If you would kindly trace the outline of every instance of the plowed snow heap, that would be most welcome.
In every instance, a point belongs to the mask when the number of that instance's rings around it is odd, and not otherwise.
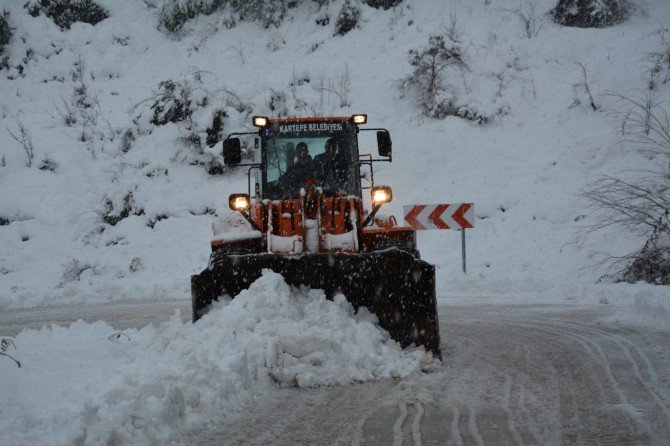
[[[230,208],[240,213],[248,223],[247,231],[229,232],[224,228],[215,234],[211,244],[212,252],[208,267],[198,275],[192,276],[191,282],[194,323],[204,314],[213,301],[224,295],[235,296],[261,276],[262,269],[270,269],[282,275],[288,284],[323,289],[330,298],[341,292],[356,310],[362,305],[378,317],[380,325],[402,346],[421,345],[440,357],[438,322],[435,295],[435,271],[433,266],[420,259],[416,246],[416,234],[412,228],[398,226],[394,217],[376,218],[378,208],[392,200],[392,190],[389,186],[374,185],[373,163],[393,160],[390,133],[384,129],[364,129],[360,127],[367,122],[367,115],[354,115],[350,117],[275,118],[255,116],[252,121],[259,131],[234,133],[222,142],[225,165],[248,167],[248,193],[232,194],[229,199]],[[358,135],[360,131],[376,131],[379,158],[359,152]],[[242,147],[240,137],[254,140],[253,150],[256,163],[242,163]],[[362,190],[371,190],[372,211],[364,209]],[[369,169],[370,186],[364,187],[361,182],[361,169]]]

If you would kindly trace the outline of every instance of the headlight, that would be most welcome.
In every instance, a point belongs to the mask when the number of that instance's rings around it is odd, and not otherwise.
[[[365,114],[354,114],[356,115],[352,115],[352,120],[355,125],[359,125],[366,124],[367,120],[367,115]]]
[[[390,202],[392,199],[392,189],[388,186],[374,186],[371,191],[371,198],[374,205],[379,205]]]
[[[262,128],[266,127],[268,123],[268,118],[263,116],[254,116],[253,119],[253,125],[257,127]]]
[[[250,207],[250,199],[249,195],[245,194],[231,194],[229,198],[229,207],[233,210],[242,212],[243,211],[247,211]]]

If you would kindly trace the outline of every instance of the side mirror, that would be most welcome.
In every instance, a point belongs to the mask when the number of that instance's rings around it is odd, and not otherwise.
[[[241,146],[239,138],[228,138],[223,141],[223,151],[224,163],[227,165],[235,165],[241,163]]]
[[[380,156],[392,158],[392,143],[391,138],[389,132],[385,130],[380,130],[382,131],[377,131],[377,136],[378,152]]]

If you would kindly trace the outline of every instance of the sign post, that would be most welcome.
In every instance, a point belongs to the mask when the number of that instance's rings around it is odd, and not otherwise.
[[[462,234],[462,267],[464,274],[467,274],[466,269],[466,249],[465,234],[465,230],[464,228],[460,229],[460,230]]]
[[[447,229],[455,229],[461,231],[462,250],[462,268],[464,273],[466,273],[466,248],[465,229],[474,228],[474,205],[471,203],[457,203],[455,204],[433,204],[411,205],[403,206],[404,219],[409,226],[416,230]]]

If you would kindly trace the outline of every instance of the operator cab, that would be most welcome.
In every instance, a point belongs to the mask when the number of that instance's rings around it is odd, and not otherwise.
[[[256,169],[254,196],[256,205],[294,200],[302,196],[323,197],[327,199],[349,199],[362,200],[362,189],[370,189],[373,208],[370,213],[360,211],[367,215],[362,224],[363,228],[370,223],[380,206],[392,200],[391,189],[387,186],[374,186],[373,162],[392,161],[392,145],[389,132],[383,128],[363,129],[359,127],[367,122],[367,114],[356,114],[349,117],[270,118],[262,116],[253,116],[253,125],[258,128],[258,132],[245,132],[231,133],[223,142],[223,155],[225,166],[248,166],[248,194],[232,194],[229,198],[230,208],[241,213],[256,230],[261,226],[250,217],[252,190],[251,172]],[[358,131],[376,131],[378,154],[383,158],[375,160],[371,154],[359,154]],[[256,150],[260,149],[260,162],[242,164],[242,150],[239,136],[254,135]],[[369,167],[369,174],[361,175],[361,166]],[[371,184],[365,187],[360,183],[364,176]]]
[[[318,187],[327,195],[350,196],[361,196],[360,188],[356,126],[349,120],[330,120],[317,122],[293,123],[273,122],[260,131],[262,156],[265,161],[265,168],[262,174],[263,197],[271,200],[290,199],[300,196],[301,190],[311,186]]]

